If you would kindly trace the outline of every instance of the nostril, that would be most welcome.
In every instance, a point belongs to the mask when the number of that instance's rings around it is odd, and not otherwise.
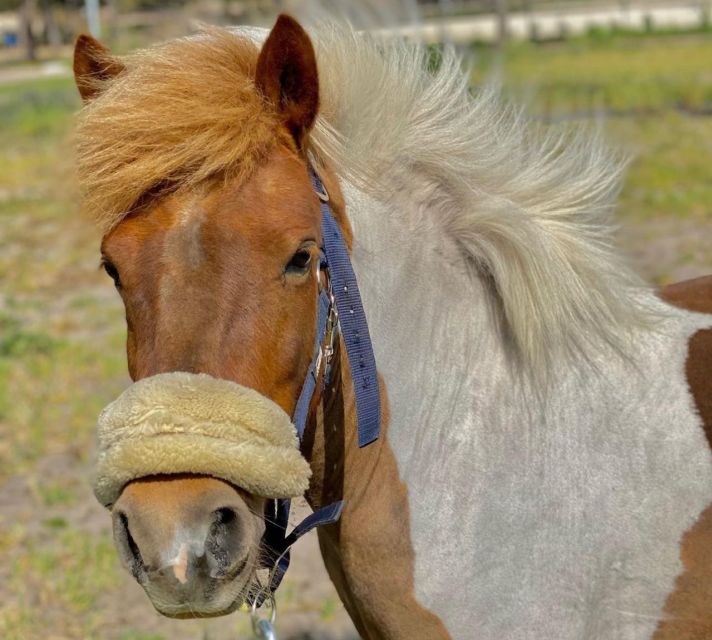
[[[208,553],[212,577],[224,577],[228,572],[240,547],[240,534],[238,524],[238,514],[233,508],[225,507],[213,511],[213,521],[205,542],[205,548]]]
[[[237,517],[237,515],[233,509],[225,507],[226,508],[221,508],[215,511],[215,523],[218,524],[228,525],[232,523]]]
[[[128,517],[124,512],[119,512],[117,520],[117,526],[115,528],[115,538],[123,560],[133,575],[137,580],[145,572],[146,568],[139,549],[130,531]]]

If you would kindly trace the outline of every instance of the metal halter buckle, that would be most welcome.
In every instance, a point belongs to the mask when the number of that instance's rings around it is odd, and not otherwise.
[[[315,192],[317,196],[322,202],[326,203],[330,201],[330,198],[328,193],[326,189],[322,183],[321,190],[316,190]]]
[[[257,605],[257,599],[253,600],[250,613],[253,632],[257,640],[278,640],[274,628],[274,624],[276,620],[276,615],[277,611],[275,598],[272,592],[268,593],[267,598],[271,610],[269,619],[261,618],[258,612]]]
[[[332,360],[335,352],[335,345],[340,332],[339,317],[333,292],[329,283],[328,293],[329,301],[329,312],[326,325],[325,341],[320,350],[317,368],[317,374],[320,369],[323,360],[324,366],[323,377],[324,385],[328,383],[332,364]]]

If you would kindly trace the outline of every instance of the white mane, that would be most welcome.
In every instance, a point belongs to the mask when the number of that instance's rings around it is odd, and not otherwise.
[[[459,57],[451,47],[443,49],[436,72],[428,71],[431,49],[396,39],[379,39],[336,24],[320,25],[313,33],[319,63],[322,109],[312,140],[316,151],[347,179],[382,200],[395,190],[416,184],[435,220],[434,227],[454,240],[466,261],[491,283],[492,299],[518,355],[536,371],[545,371],[557,356],[589,355],[606,344],[624,351],[627,329],[648,323],[649,312],[634,300],[634,291],[645,287],[613,246],[611,214],[619,188],[622,163],[607,150],[598,138],[589,135],[543,134],[499,98],[495,90],[471,91]]]

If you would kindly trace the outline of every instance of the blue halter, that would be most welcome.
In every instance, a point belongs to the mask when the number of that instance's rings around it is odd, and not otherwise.
[[[380,395],[375,358],[358,286],[344,238],[330,208],[328,195],[317,173],[310,164],[309,173],[312,185],[320,200],[323,244],[320,268],[328,272],[328,287],[320,290],[318,298],[318,315],[314,354],[294,412],[293,419],[300,442],[304,436],[309,409],[315,394],[321,371],[322,389],[328,384],[334,346],[340,333],[344,343],[351,368],[358,422],[358,446],[364,447],[378,438],[380,431]],[[337,501],[310,514],[287,535],[290,499],[271,500],[265,518],[266,528],[262,543],[265,551],[264,568],[270,569],[270,582],[263,591],[248,595],[248,601],[258,606],[278,588],[290,564],[290,547],[302,536],[318,526],[335,523],[339,520],[344,506],[343,500]]]

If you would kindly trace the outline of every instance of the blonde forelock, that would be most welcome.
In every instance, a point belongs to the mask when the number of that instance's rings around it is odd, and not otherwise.
[[[76,137],[78,176],[83,195],[83,207],[107,232],[149,195],[192,187],[205,180],[222,176],[236,180],[245,179],[284,135],[276,115],[256,90],[253,78],[259,50],[253,42],[218,28],[209,28],[197,36],[171,41],[121,58],[125,69],[115,78],[105,81],[97,97],[87,103],[80,114]]]

